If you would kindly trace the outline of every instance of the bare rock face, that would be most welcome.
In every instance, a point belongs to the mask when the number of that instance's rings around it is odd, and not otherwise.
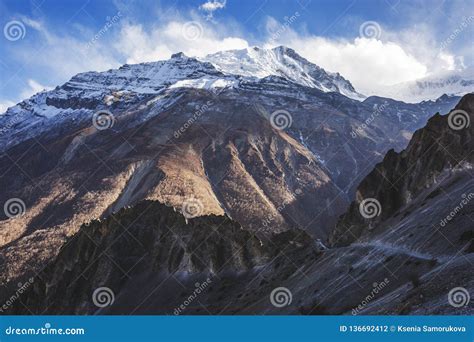
[[[20,314],[36,313],[63,314],[295,314],[312,315],[347,314],[473,314],[474,308],[468,298],[474,289],[474,279],[470,270],[474,261],[474,232],[472,228],[472,216],[474,212],[474,183],[470,164],[472,138],[469,126],[457,130],[450,127],[455,112],[472,117],[474,95],[466,95],[450,116],[435,116],[424,129],[417,131],[404,156],[390,152],[381,164],[361,183],[369,188],[368,180],[377,175],[383,175],[388,182],[396,176],[405,182],[405,189],[411,193],[409,200],[399,195],[399,191],[385,184],[374,185],[383,210],[387,205],[386,214],[374,215],[370,209],[363,213],[367,216],[373,215],[374,222],[368,222],[358,230],[341,231],[341,223],[347,223],[354,205],[341,219],[331,236],[332,246],[328,248],[300,229],[257,236],[257,232],[243,227],[224,216],[206,216],[187,220],[175,210],[155,202],[145,201],[111,215],[107,219],[84,225],[63,247],[56,258],[32,280],[19,301],[14,301],[6,312]],[[403,162],[404,158],[413,158],[412,172]],[[463,303],[454,302],[453,291],[457,291]],[[431,150],[438,159],[425,157]],[[430,145],[450,141],[452,145]]]
[[[82,225],[93,220],[107,218],[124,208],[133,207],[144,201],[157,201],[189,216],[228,217],[242,226],[246,234],[262,242],[302,231],[325,244],[329,235],[334,246],[346,245],[355,240],[341,231],[342,223],[332,232],[339,215],[344,212],[355,195],[357,186],[389,149],[401,150],[405,147],[415,129],[423,126],[434,112],[446,113],[459,99],[446,96],[434,101],[412,104],[372,96],[361,102],[346,96],[360,97],[347,80],[312,65],[310,75],[292,74],[293,66],[308,62],[298,57],[294,51],[281,48],[276,51],[286,71],[259,77],[229,73],[224,67],[177,54],[167,61],[129,65],[102,73],[89,72],[75,76],[67,83],[51,91],[39,93],[8,110],[0,119],[1,132],[0,139],[0,204],[14,198],[24,202],[24,214],[12,218],[0,211],[0,284],[10,291],[53,261],[64,244],[77,234],[87,231]],[[416,170],[404,186],[405,194],[391,193],[385,183],[374,193],[396,199],[384,205],[383,215],[394,213],[411,199],[424,187],[422,169],[453,165],[460,156],[454,155],[448,162],[421,159],[423,164],[406,170]],[[239,279],[243,283],[254,278],[253,269],[269,255],[266,248],[251,248],[238,269],[246,274]],[[266,269],[264,286],[228,291],[237,295],[250,289],[261,296],[284,279],[268,280],[273,276]],[[202,267],[193,262],[184,262],[191,272],[206,277],[216,259],[215,250]],[[295,252],[296,263],[279,256],[288,271],[280,273],[289,278],[308,254]],[[403,162],[391,151],[386,158],[388,164],[402,176]],[[173,262],[160,259],[160,269],[174,274],[183,271]],[[357,227],[355,237],[363,236],[364,223],[351,214],[350,224]],[[268,53],[258,52],[248,67],[252,70]],[[218,296],[208,303],[217,310],[225,303]],[[229,237],[238,241],[243,233],[236,232],[231,223]],[[468,137],[446,134],[445,141],[459,139],[464,143]],[[413,149],[410,165],[418,159],[413,142],[407,151]],[[73,306],[79,312],[91,312],[84,308],[77,302]],[[351,252],[357,257],[362,249],[351,246]],[[327,253],[337,260],[338,254],[332,250]],[[348,309],[342,304],[334,313]],[[439,158],[448,157],[437,148]],[[258,310],[269,310],[267,303]],[[332,279],[328,267],[327,280]]]
[[[243,281],[275,259],[283,261],[285,255],[306,255],[316,257],[317,251],[310,237],[302,231],[289,231],[261,241],[254,235],[226,217],[208,216],[185,220],[182,215],[170,208],[153,201],[144,201],[131,208],[122,210],[103,221],[95,221],[83,226],[75,236],[68,240],[55,260],[35,277],[31,286],[20,301],[9,309],[14,313],[27,313],[26,308],[32,313],[53,314],[131,313],[173,313],[185,298],[188,291],[194,292],[197,283],[206,285],[202,290],[209,299],[208,312],[218,310],[219,306],[212,308],[212,303],[230,295],[227,286],[233,287],[237,284],[226,285],[233,278]],[[94,292],[105,286],[114,298],[112,305],[102,309]],[[202,310],[196,301],[187,311]],[[296,266],[288,266],[293,272]]]
[[[459,188],[465,191],[464,197],[468,196],[472,173],[474,142],[473,134],[474,129],[472,124],[466,125],[473,120],[474,106],[474,95],[470,94],[465,96],[451,113],[446,116],[436,115],[430,119],[426,127],[416,132],[406,150],[397,153],[392,150],[388,152],[384,159],[359,185],[356,195],[356,199],[351,205],[347,213],[341,217],[331,237],[331,243],[338,246],[349,244],[365,234],[373,235],[371,232],[374,227],[381,226],[384,222],[388,222],[405,217],[413,212],[419,213],[418,207],[433,208],[434,204],[429,205],[429,201],[439,199],[447,201],[445,194],[452,192]],[[369,208],[370,199],[374,199],[378,202],[376,206]],[[370,212],[363,212],[375,209],[374,215]],[[364,209],[363,201],[367,199],[366,204]],[[456,197],[461,202],[464,198]],[[464,126],[456,127],[460,123]]]
[[[81,224],[95,218],[102,217],[144,199],[157,200],[181,211],[191,203],[198,208],[198,215],[222,215],[226,213],[259,236],[299,228],[304,229],[316,235],[327,236],[330,225],[346,206],[347,200],[315,157],[303,146],[284,131],[275,130],[266,118],[260,116],[252,106],[232,98],[219,97],[218,101],[207,91],[183,89],[174,95],[180,97],[174,106],[147,120],[145,124],[139,122],[151,109],[132,111],[118,118],[111,130],[99,131],[87,126],[73,131],[60,139],[48,136],[23,143],[13,148],[4,156],[2,184],[8,191],[2,194],[3,203],[12,197],[25,199],[26,211],[22,217],[1,220],[0,241],[3,247],[0,252],[5,264],[5,271],[0,276],[4,284],[10,282],[25,268],[39,269],[55,253],[68,236],[74,235]],[[188,128],[185,124],[197,114],[200,120]],[[13,155],[23,156],[14,165],[10,164]],[[205,112],[196,114],[197,107]]]

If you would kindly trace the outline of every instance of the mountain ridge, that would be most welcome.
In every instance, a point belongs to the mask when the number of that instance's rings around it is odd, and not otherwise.
[[[155,202],[144,201],[116,213],[104,220],[96,220],[84,225],[59,254],[30,284],[20,303],[15,301],[8,314],[178,314],[200,315],[204,314],[337,315],[472,315],[473,308],[468,295],[466,305],[453,305],[449,293],[461,285],[468,294],[474,289],[474,280],[468,271],[474,262],[474,237],[471,216],[474,212],[474,184],[471,167],[451,172],[435,181],[432,176],[462,155],[472,162],[473,128],[468,125],[454,130],[448,123],[448,116],[435,115],[424,128],[417,131],[406,150],[398,154],[391,150],[361,184],[359,192],[375,194],[382,204],[382,215],[364,219],[361,232],[353,229],[352,234],[340,229],[347,217],[363,214],[359,210],[359,198],[344,215],[333,233],[333,240],[329,249],[302,231],[292,230],[275,234],[267,239],[259,240],[244,227],[225,216],[205,216],[186,224],[184,219],[171,209]],[[400,191],[380,182],[377,178],[392,180],[397,174],[403,174],[405,189],[413,194],[409,201],[400,204]],[[472,119],[474,114],[474,94],[465,96],[449,115],[454,115],[462,109]],[[456,198],[469,202],[444,225],[439,223],[452,205],[456,205]],[[97,304],[94,293],[105,287],[113,299],[103,306]],[[276,305],[272,294],[283,287],[288,299],[284,305]],[[180,306],[198,286],[200,290],[196,301],[188,301],[185,306]],[[447,146],[432,151],[428,146],[436,141]],[[407,176],[403,171],[414,166],[416,170]],[[340,243],[341,234],[348,234],[346,238]]]
[[[278,233],[299,229],[325,242],[333,225],[354,197],[357,185],[390,148],[404,149],[414,129],[422,126],[434,112],[445,113],[454,107],[457,97],[445,97],[439,101],[413,105],[382,98],[371,98],[360,103],[337,92],[326,92],[272,75],[261,78],[225,75],[210,64],[178,54],[170,60],[148,64],[124,65],[121,69],[102,73],[83,73],[53,90],[40,93],[21,103],[0,117],[0,126],[6,129],[0,137],[1,203],[13,198],[24,200],[25,214],[13,218],[0,213],[0,259],[5,266],[0,276],[0,284],[13,284],[24,275],[39,270],[53,259],[68,237],[75,235],[81,225],[93,219],[102,218],[144,200],[154,200],[180,210],[192,203],[197,216],[225,214],[262,239]]]

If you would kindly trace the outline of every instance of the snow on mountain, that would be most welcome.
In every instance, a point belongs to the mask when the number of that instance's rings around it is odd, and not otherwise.
[[[379,95],[411,103],[415,103],[427,100],[435,100],[444,94],[461,96],[474,91],[474,69],[465,69],[467,70],[452,72],[454,71],[447,72],[434,76],[430,76],[414,81],[397,84],[380,89],[378,96]]]
[[[360,101],[366,98],[357,92],[350,82],[337,73],[330,73],[303,58],[291,49],[281,46],[271,49],[252,48],[219,52],[202,58],[187,57],[182,53],[173,54],[169,60],[131,65],[126,64],[119,68],[101,72],[85,72],[72,77],[68,82],[51,90],[38,93],[7,110],[5,114],[0,116],[0,150],[4,150],[26,139],[33,138],[55,126],[59,126],[65,123],[76,124],[89,119],[97,110],[112,110],[116,113],[131,108],[141,109],[150,105],[149,115],[159,115],[159,108],[166,108],[176,94],[177,88],[190,88],[207,89],[217,93],[224,88],[257,89],[268,94],[295,92],[304,93],[302,86],[308,90],[317,89],[325,93],[335,92]],[[441,82],[429,81],[416,83],[417,89],[436,89],[441,95],[449,86],[453,93],[460,93],[460,88],[472,90],[473,81],[461,79],[456,75]],[[419,99],[430,98],[419,90]],[[347,99],[350,106],[357,104]]]
[[[0,150],[4,149],[26,139],[33,138],[55,125],[59,125],[67,121],[71,123],[90,118],[93,113],[100,109],[105,109],[115,103],[130,104],[137,103],[143,99],[162,94],[168,89],[176,88],[180,85],[202,88],[221,87],[232,83],[235,77],[227,76],[218,71],[212,64],[187,57],[182,52],[171,56],[169,60],[131,65],[126,64],[118,69],[113,69],[103,72],[87,72],[76,75],[64,84],[50,91],[45,91],[38,93],[14,106],[8,108],[4,115],[0,115]]]
[[[118,69],[113,69],[103,72],[87,72],[76,75],[63,85],[52,90],[38,93],[16,105],[7,109],[4,115],[0,115],[0,142],[3,149],[25,139],[32,138],[44,131],[53,124],[57,125],[67,120],[72,122],[84,119],[99,109],[104,109],[114,104],[138,102],[146,97],[161,95],[169,90],[181,87],[207,89],[211,90],[237,87],[241,84],[256,84],[262,80],[273,78],[276,83],[294,83],[328,92],[338,92],[353,99],[363,100],[364,96],[356,92],[351,83],[336,73],[329,73],[298,55],[294,50],[283,47],[271,49],[253,48],[220,52],[201,59],[186,56],[182,53],[173,54],[169,60],[131,65],[126,64]]]
[[[301,85],[319,89],[324,92],[338,92],[353,99],[359,100],[363,100],[365,96],[357,92],[349,81],[345,79],[338,73],[330,73],[310,62],[296,53],[295,51],[286,47],[281,46],[271,49],[265,49],[254,47],[241,50],[234,50],[224,51],[209,55],[200,59],[212,63],[219,70],[226,74],[240,75],[250,77],[255,77],[262,78],[270,76],[279,76]]]

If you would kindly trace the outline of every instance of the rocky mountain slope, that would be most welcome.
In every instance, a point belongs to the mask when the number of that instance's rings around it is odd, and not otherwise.
[[[347,207],[359,182],[390,148],[403,149],[415,129],[422,126],[434,112],[448,112],[458,98],[448,96],[418,104],[408,104],[378,97],[371,97],[361,102],[341,94],[340,78],[307,63],[292,50],[282,48],[253,54],[252,61],[244,64],[247,68],[265,65],[266,58],[275,57],[284,72],[275,74],[280,67],[262,71],[259,77],[232,73],[223,66],[177,54],[167,61],[130,65],[101,73],[91,72],[80,74],[53,90],[37,94],[10,109],[0,117],[0,175],[0,203],[5,205],[14,198],[22,204],[21,216],[11,215],[5,210],[0,213],[0,284],[9,287],[37,272],[52,260],[68,238],[75,235],[81,225],[146,200],[158,201],[185,213],[191,207],[191,216],[227,215],[260,239],[289,230],[300,229],[317,238],[326,240],[337,218]]]
[[[225,73],[250,77],[264,78],[270,76],[279,76],[298,84],[309,87],[318,89],[324,92],[338,92],[350,98],[358,100],[362,100],[366,97],[357,92],[349,81],[345,79],[338,73],[330,73],[310,62],[296,53],[295,50],[282,46],[271,49],[263,49],[255,47],[239,50],[224,51],[209,55],[202,59],[215,65],[217,69]]]
[[[224,217],[210,216],[199,218],[186,223],[182,215],[156,202],[144,201],[129,209],[123,209],[103,222],[94,221],[84,226],[63,248],[55,262],[42,271],[26,297],[22,297],[22,303],[38,313],[86,314],[97,311],[97,307],[90,300],[90,295],[97,288],[105,284],[116,292],[116,307],[112,308],[112,313],[128,312],[133,313],[152,311],[172,314],[175,308],[171,304],[179,305],[184,299],[187,291],[194,288],[196,283],[210,283],[209,294],[215,300],[221,300],[227,296],[225,289],[231,278],[247,277],[276,258],[282,258],[283,251],[289,254],[305,249],[312,256],[308,247],[313,240],[303,232],[293,231],[282,233],[262,242],[238,224]],[[17,305],[19,312],[23,311],[22,305]],[[217,310],[217,307],[199,310]],[[149,296],[153,292],[158,296]]]
[[[178,213],[155,202],[142,202],[131,208],[122,210],[105,220],[83,225],[79,231],[62,249],[58,257],[37,276],[20,301],[9,307],[12,313],[192,314],[473,314],[474,308],[468,297],[451,298],[451,291],[460,287],[472,294],[474,287],[474,280],[471,270],[474,260],[474,231],[472,227],[474,208],[474,182],[472,177],[473,127],[469,124],[474,118],[474,93],[464,97],[450,115],[432,117],[425,128],[417,131],[407,148],[398,154],[391,150],[358,187],[356,200],[341,218],[331,236],[329,249],[315,241],[302,230],[294,230],[257,237],[254,233],[224,217],[209,216],[191,220],[188,224]],[[97,301],[97,289],[108,288],[105,303]],[[380,206],[359,206],[368,197],[379,201]]]
[[[407,148],[398,154],[391,149],[385,157],[366,178],[362,181],[357,190],[356,199],[351,205],[348,211],[340,220],[332,236],[333,244],[338,245],[350,243],[362,236],[375,234],[372,228],[376,226],[380,227],[380,222],[385,222],[390,226],[389,219],[394,218],[395,220],[406,217],[412,212],[418,213],[424,207],[431,212],[435,207],[434,203],[428,204],[429,200],[444,200],[448,197],[462,199],[457,196],[449,196],[449,192],[459,190],[467,191],[472,180],[472,167],[474,160],[474,148],[473,127],[470,123],[472,114],[474,110],[474,94],[464,96],[450,116],[436,115],[429,120],[427,126],[415,133]],[[375,209],[378,215],[367,219],[360,212],[361,204],[366,198],[376,199],[379,203]],[[426,229],[431,229],[430,225],[426,225]],[[421,196],[424,200],[416,201]],[[448,188],[448,192],[443,188]]]

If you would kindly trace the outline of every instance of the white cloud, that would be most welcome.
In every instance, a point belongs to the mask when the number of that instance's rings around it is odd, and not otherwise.
[[[214,28],[206,23],[201,23],[197,21],[188,22],[180,21],[173,21],[164,25],[156,27],[150,30],[146,31],[142,25],[127,24],[123,26],[114,47],[124,55],[128,64],[129,63],[150,62],[159,60],[168,59],[172,53],[179,52],[183,52],[189,56],[202,56],[222,50],[237,49],[242,49],[249,46],[247,41],[238,37],[228,36],[221,37]],[[195,30],[191,33],[186,32],[187,28]]]
[[[42,22],[37,20],[35,20],[26,16],[21,16],[20,18],[22,22],[29,26],[38,31],[40,31],[44,29],[44,26]]]
[[[383,42],[377,39],[357,38],[353,41],[336,41],[318,37],[296,37],[283,45],[288,45],[312,62],[329,71],[338,72],[351,81],[357,90],[368,95],[376,92],[378,86],[383,86],[413,80],[425,76],[427,72],[427,67],[412,56],[406,53],[402,47],[392,42]]]
[[[198,17],[192,18],[196,21],[187,21],[182,18],[176,18],[172,21],[146,28],[139,24],[135,24],[124,18],[115,24],[114,28],[100,35],[98,39],[91,39],[98,34],[81,28],[80,33],[74,36],[68,35],[58,35],[42,22],[25,17],[21,19],[29,26],[39,33],[37,40],[38,46],[33,44],[16,47],[10,51],[16,61],[33,69],[35,73],[29,75],[29,79],[24,80],[28,87],[19,87],[16,98],[8,99],[9,103],[18,102],[48,87],[41,85],[38,79],[47,80],[48,84],[56,86],[68,80],[77,73],[89,71],[102,71],[112,68],[116,68],[125,63],[140,63],[168,59],[173,53],[182,52],[189,56],[203,56],[207,54],[223,50],[236,49],[242,49],[249,46],[247,41],[227,32],[238,32],[238,28],[227,22],[225,29],[210,22],[203,22]],[[192,29],[198,29],[194,32],[186,32],[189,23],[193,24]]]
[[[35,94],[44,90],[49,90],[53,87],[46,86],[41,84],[33,79],[28,79],[26,83],[27,83],[26,87],[25,87],[20,91],[19,96],[16,100],[16,102],[9,100],[0,100],[0,114],[2,114],[10,107],[14,106],[16,103],[28,98]]]
[[[51,77],[58,78],[65,80],[78,73],[86,71],[103,71],[114,67],[118,67],[120,64],[114,56],[112,51],[108,48],[107,37],[102,37],[97,41],[93,41],[80,37],[68,35],[58,35],[48,29],[46,25],[42,22],[23,17],[22,19],[28,26],[33,28],[39,33],[38,46],[28,46],[24,49],[18,48],[12,50],[12,54],[22,63],[42,70]],[[93,37],[98,32],[90,32]]]
[[[161,18],[158,24],[145,26],[132,21],[126,14],[107,31],[96,40],[91,40],[97,33],[82,27],[71,35],[59,34],[40,21],[27,18],[21,18],[30,29],[39,32],[39,46],[47,46],[38,52],[33,46],[16,46],[11,55],[20,62],[41,71],[42,77],[30,74],[30,78],[48,80],[48,84],[55,85],[60,84],[79,72],[104,70],[117,67],[124,63],[140,63],[168,59],[173,53],[182,52],[189,56],[202,56],[222,50],[243,49],[250,45],[246,35],[241,32],[242,27],[234,22],[228,21],[224,24],[205,20],[196,13],[191,11],[188,17],[180,17],[179,13],[173,13],[173,16]],[[376,94],[381,87],[413,80],[448,70],[458,70],[464,68],[463,52],[453,53],[448,49],[441,49],[438,37],[429,25],[421,23],[396,32],[390,31],[381,25],[382,33],[379,39],[371,38],[340,39],[319,37],[306,33],[302,20],[287,22],[284,27],[273,18],[266,18],[267,35],[257,40],[252,40],[252,44],[266,47],[284,45],[291,47],[307,59],[329,71],[338,72],[352,82],[357,90],[367,95]],[[200,10],[210,13],[225,7],[226,1],[210,0],[200,5]],[[27,89],[17,92],[23,95],[30,94],[41,86],[38,82],[30,79]],[[303,30],[296,31],[296,25],[302,25]],[[454,41],[448,48],[454,46]]]
[[[3,100],[1,101],[0,102],[0,115],[4,113],[10,107],[14,106],[16,104],[12,101],[8,100]]]
[[[35,94],[44,90],[49,90],[53,88],[46,86],[45,86],[36,81],[32,79],[28,79],[27,84],[29,85],[25,89],[21,91],[20,96],[21,99],[25,99],[30,97]]]
[[[375,38],[331,39],[295,32],[294,26],[285,28],[276,39],[272,39],[271,32],[275,32],[281,25],[275,19],[270,17],[266,22],[266,28],[271,37],[267,40],[266,46],[286,45],[293,48],[305,58],[329,71],[338,72],[344,77],[351,81],[356,89],[366,95],[380,94],[380,89],[386,86],[415,80],[428,76],[433,76],[451,70],[461,70],[465,68],[462,53],[456,54],[449,50],[441,48],[439,40],[431,27],[422,23],[396,32],[390,31],[381,25],[380,37]]]
[[[212,19],[213,15],[213,14],[216,10],[223,9],[226,5],[226,0],[218,1],[220,0],[210,0],[199,6],[199,9],[204,11],[207,12],[207,19]]]
[[[214,0],[216,1],[208,1],[200,6],[200,8],[206,11],[212,12],[213,11],[224,8],[226,4],[226,0],[222,1]]]

